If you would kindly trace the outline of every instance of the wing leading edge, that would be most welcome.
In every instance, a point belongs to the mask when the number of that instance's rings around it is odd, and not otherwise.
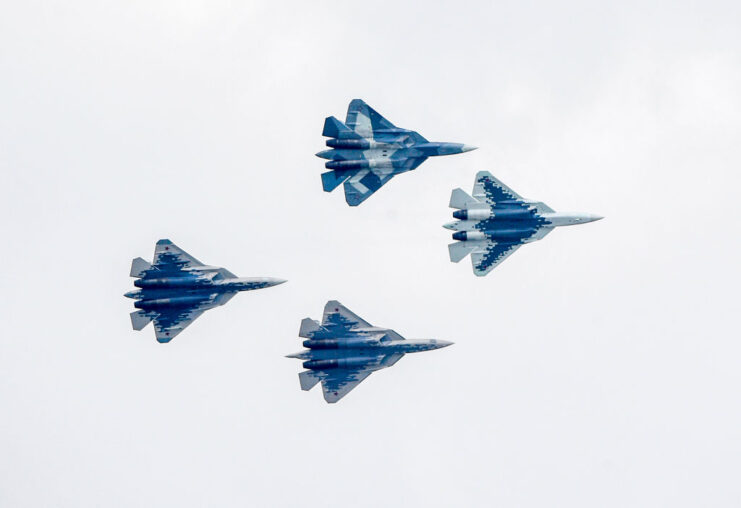
[[[394,125],[361,99],[353,99],[349,104],[345,123],[348,127],[359,135],[365,138],[372,139],[374,131],[386,129],[396,129]]]
[[[186,307],[174,307],[150,312],[139,311],[131,314],[132,324],[135,329],[139,330],[153,320],[157,342],[166,343],[172,340],[206,311],[227,303],[237,292],[228,292],[210,295],[201,303]]]
[[[191,308],[186,310],[178,311],[169,311],[161,312],[153,319],[156,337],[157,341],[161,343],[167,343],[178,335],[204,313],[206,309]]]
[[[376,172],[370,169],[363,169],[344,181],[344,191],[347,204],[351,206],[357,206],[361,204],[376,192],[384,185],[393,178],[394,174],[391,172],[384,173]]]
[[[506,243],[488,242],[483,250],[477,250],[471,253],[471,259],[474,273],[478,276],[485,276],[492,270],[513,253],[523,244],[519,243]]]
[[[534,207],[539,214],[555,212],[551,208],[544,203],[527,200],[518,194],[487,171],[479,171],[476,176],[473,191],[473,197],[492,206],[503,203],[508,204],[518,204],[529,207]]]
[[[339,302],[340,301],[333,300],[326,302],[323,314],[322,326],[341,326],[345,328],[361,328],[372,327],[372,325],[361,318]]]
[[[329,403],[334,403],[340,400],[357,386],[375,371],[392,366],[405,355],[402,353],[393,353],[378,357],[375,363],[370,363],[367,367],[360,369],[335,369],[324,371],[314,371],[307,375],[308,371],[299,375],[303,389],[307,390],[314,386],[319,379],[321,380],[324,399]]]
[[[153,263],[154,268],[164,271],[180,270],[202,266],[205,266],[201,262],[167,239],[161,239],[156,244]]]
[[[369,376],[373,371],[369,369],[367,370],[357,370],[335,369],[331,371],[322,371],[318,374],[321,378],[323,394],[325,401],[329,403],[335,403],[341,399],[356,387]]]

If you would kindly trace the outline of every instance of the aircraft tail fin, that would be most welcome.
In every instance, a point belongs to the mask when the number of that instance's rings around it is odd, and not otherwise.
[[[140,310],[130,313],[130,316],[133,329],[138,331],[144,328],[148,323],[152,321],[152,317],[145,312]]]
[[[346,180],[351,174],[351,172],[345,171],[329,171],[321,174],[323,189],[326,192],[331,192]]]
[[[130,277],[142,277],[144,274],[144,272],[150,269],[152,265],[141,257],[136,257],[138,258],[133,259],[131,264]]]
[[[448,245],[450,260],[453,262],[458,263],[475,249],[476,247],[471,245],[467,245],[467,242],[455,242]]]
[[[352,130],[345,124],[333,116],[330,116],[325,119],[322,135],[326,137],[335,138],[350,139],[354,138],[361,139],[359,135]]]
[[[302,390],[307,391],[314,387],[320,380],[320,378],[314,371],[308,370],[299,373],[299,377],[301,388]]]
[[[480,202],[473,197],[468,194],[460,188],[457,188],[452,191],[449,206],[450,208],[463,209],[469,208],[471,206],[480,204]]]
[[[304,318],[301,323],[299,333],[299,337],[306,338],[312,338],[316,332],[322,330],[323,328],[320,323],[310,318]]]

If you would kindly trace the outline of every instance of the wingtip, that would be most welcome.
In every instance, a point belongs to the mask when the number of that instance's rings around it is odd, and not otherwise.
[[[363,201],[360,199],[354,194],[348,194],[346,190],[345,196],[345,200],[347,204],[351,207],[356,207],[360,205]]]

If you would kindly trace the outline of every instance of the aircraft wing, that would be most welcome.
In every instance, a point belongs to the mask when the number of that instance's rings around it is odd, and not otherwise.
[[[382,173],[369,169],[362,169],[344,182],[344,189],[346,201],[350,206],[358,206],[371,196],[390,180],[394,176],[393,172]]]
[[[165,271],[170,271],[181,270],[194,267],[203,266],[201,262],[177,246],[167,239],[162,239],[157,242],[155,250],[153,267]]]
[[[405,355],[402,353],[392,353],[378,359],[377,364],[371,364],[362,369],[334,369],[327,371],[320,371],[316,374],[321,378],[324,397],[327,403],[335,403],[346,395],[364,380],[373,372],[393,365]]]
[[[359,370],[339,369],[333,369],[330,371],[321,371],[319,374],[322,379],[322,388],[325,401],[329,403],[335,403],[346,395],[351,391],[371,374],[374,371],[370,369]]]
[[[507,243],[487,242],[486,247],[482,250],[476,250],[471,253],[471,257],[474,273],[478,276],[484,276],[487,274],[505,259],[518,249],[523,244],[519,243]]]
[[[166,343],[170,341],[180,333],[209,308],[191,308],[189,309],[176,309],[160,312],[154,319],[154,325],[157,342]]]
[[[158,342],[163,343],[167,343],[184,330],[207,310],[224,304],[230,300],[237,292],[229,292],[209,295],[202,303],[187,307],[177,307],[156,312],[153,318],[155,331]]]
[[[410,157],[402,159],[397,159],[392,161],[393,167],[378,167],[359,170],[344,182],[344,187],[346,202],[351,206],[358,206],[377,191],[397,174],[412,170],[419,166],[428,157]]]
[[[376,111],[360,99],[355,99],[350,102],[345,123],[348,127],[359,135],[365,138],[373,139],[373,132],[380,129],[393,129],[396,127]]]
[[[490,173],[485,171],[477,172],[473,192],[473,197],[492,205],[501,202],[513,202],[518,203],[525,207],[534,207],[539,214],[555,212],[546,203],[530,201],[525,199],[500,181]]]
[[[521,202],[525,200],[519,195],[500,181],[490,173],[486,171],[481,171],[477,173],[473,190],[473,197],[491,204],[503,201],[517,201]]]
[[[372,325],[355,314],[336,300],[332,300],[327,302],[324,309],[322,325],[326,326],[329,325],[341,326],[349,329],[359,327],[363,328],[372,327]]]

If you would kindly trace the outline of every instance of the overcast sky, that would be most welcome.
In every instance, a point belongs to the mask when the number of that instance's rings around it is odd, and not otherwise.
[[[741,506],[741,452],[738,189],[741,182],[741,8],[738,2],[501,2],[147,2],[3,2],[0,11],[0,233],[0,507],[345,507],[349,506],[648,507]],[[362,98],[397,125],[417,130],[430,140],[476,144],[478,151],[429,160],[413,172],[398,177],[357,209],[346,206],[341,188],[327,195],[320,186],[323,117],[343,118],[352,98]],[[523,196],[543,201],[556,210],[604,214],[604,221],[560,230],[520,250],[483,279],[473,276],[468,258],[456,266],[448,261],[449,192],[457,186],[469,191],[476,171],[487,169]],[[156,343],[151,327],[136,333],[129,323],[130,259],[151,258],[156,240],[167,237],[196,257],[241,275],[289,278],[285,285],[239,295],[225,306],[207,313],[167,346]],[[302,317],[319,318],[328,299],[337,299],[374,325],[390,327],[406,337],[454,340],[452,348],[407,356],[394,367],[375,374],[336,405],[326,405],[319,390],[299,390],[300,362],[282,356],[300,349],[299,326]]]

